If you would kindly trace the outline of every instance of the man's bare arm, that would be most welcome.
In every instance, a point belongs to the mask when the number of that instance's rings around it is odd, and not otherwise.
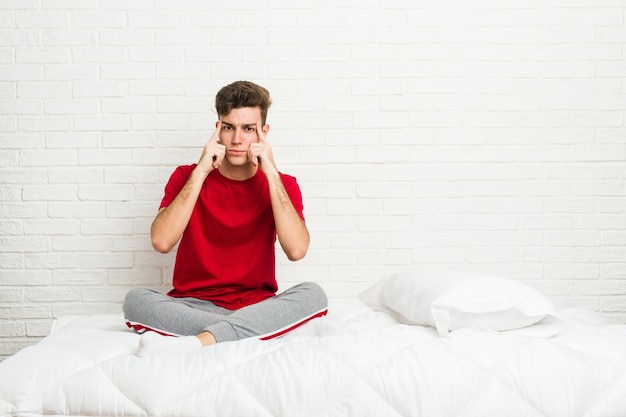
[[[219,166],[225,156],[225,147],[218,143],[219,132],[222,125],[218,122],[216,130],[205,146],[199,161],[183,188],[169,206],[160,209],[151,226],[151,236],[152,246],[161,253],[167,253],[175,246],[187,226],[205,179],[211,171]]]
[[[258,143],[253,144],[250,148],[248,156],[249,160],[258,165],[266,176],[268,181],[271,203],[279,242],[288,259],[295,261],[302,259],[307,253],[310,242],[310,236],[305,223],[300,217],[293,205],[283,184],[274,161],[271,147],[259,121],[257,127]]]
[[[271,176],[268,180],[273,211],[278,238],[282,248],[289,260],[296,261],[304,258],[308,250],[310,240],[310,236],[307,227],[295,209],[283,184],[279,176]]]

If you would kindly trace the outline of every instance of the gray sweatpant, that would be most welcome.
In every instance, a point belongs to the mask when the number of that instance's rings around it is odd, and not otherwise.
[[[138,331],[152,330],[177,335],[196,335],[204,331],[211,332],[218,342],[237,340],[248,337],[259,336],[264,339],[280,336],[311,319],[325,314],[328,303],[324,290],[316,283],[308,282],[293,286],[282,293],[258,303],[235,310],[229,310],[218,306],[209,301],[192,298],[174,298],[147,288],[135,288],[128,293],[123,304],[123,310],[128,325]]]

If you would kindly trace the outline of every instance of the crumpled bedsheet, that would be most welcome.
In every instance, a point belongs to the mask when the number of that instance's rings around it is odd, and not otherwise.
[[[266,341],[250,339],[207,347],[186,355],[163,353],[140,358],[134,355],[140,337],[124,327],[122,316],[110,315],[68,318],[59,321],[51,335],[0,363],[0,416],[206,416],[372,416],[525,417],[626,416],[626,325],[608,324],[601,316],[586,310],[571,308],[559,311],[565,323],[559,335],[551,338],[530,338],[512,334],[463,329],[453,332],[449,338],[440,338],[432,328],[400,324],[389,316],[363,305],[331,306],[328,316],[313,321],[282,338]]]

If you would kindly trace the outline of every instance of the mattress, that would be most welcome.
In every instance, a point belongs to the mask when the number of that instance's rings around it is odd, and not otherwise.
[[[433,327],[403,324],[391,315],[358,302],[342,303],[331,301],[328,316],[314,320],[281,338],[265,341],[249,339],[202,348],[185,355],[159,353],[140,358],[134,355],[140,337],[126,328],[122,315],[97,315],[82,317],[65,317],[57,320],[49,336],[0,363],[0,416],[296,416],[464,416],[531,417],[626,416],[626,325],[611,324],[601,316],[589,310],[571,307],[557,309],[563,324],[557,335],[549,337],[531,337],[521,334],[485,330],[459,329],[442,338]]]

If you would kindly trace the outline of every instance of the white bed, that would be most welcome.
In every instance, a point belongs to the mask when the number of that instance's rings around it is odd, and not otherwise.
[[[496,331],[484,325],[484,318],[472,313],[481,324],[478,328],[430,325],[404,324],[411,318],[401,317],[387,306],[375,305],[374,297],[384,302],[386,287],[371,287],[370,292],[349,303],[331,303],[328,314],[278,339],[264,341],[249,339],[203,348],[186,355],[162,353],[140,358],[134,355],[140,337],[126,328],[121,314],[59,318],[47,338],[0,363],[0,416],[281,416],[455,416],[533,417],[626,416],[626,325],[609,324],[602,316],[589,310],[572,307],[555,308],[551,313],[558,321],[558,326],[535,324],[510,331]],[[404,294],[411,294],[411,288],[401,288]]]

